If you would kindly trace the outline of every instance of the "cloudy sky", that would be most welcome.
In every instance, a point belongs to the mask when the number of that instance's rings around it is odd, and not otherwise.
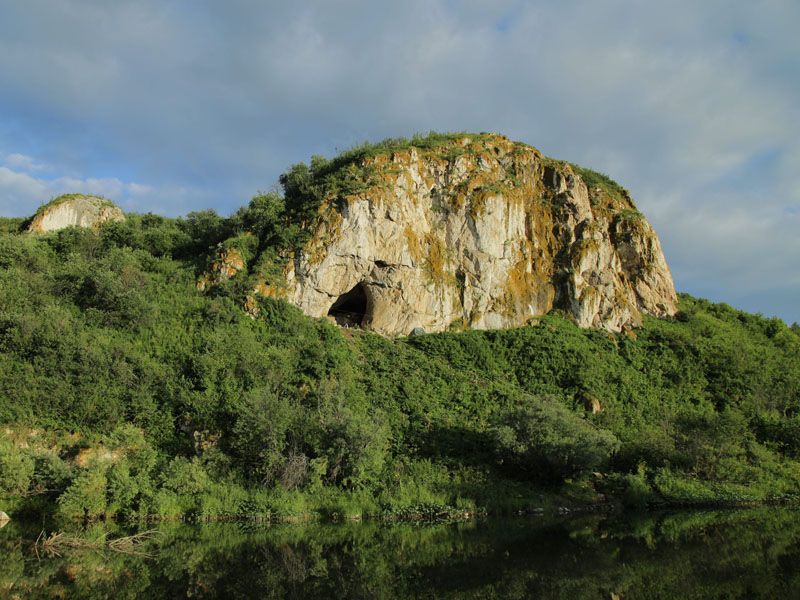
[[[605,171],[627,187],[659,233],[679,290],[791,321],[800,321],[800,39],[800,4],[797,0],[653,1],[376,0],[299,2],[172,0],[0,0],[0,216],[28,215],[50,197],[67,190],[99,193],[115,200],[126,210],[176,215],[210,206],[227,215],[259,190],[271,189],[286,166],[318,154],[329,155],[360,142],[429,131],[497,131],[534,145],[547,154]]]

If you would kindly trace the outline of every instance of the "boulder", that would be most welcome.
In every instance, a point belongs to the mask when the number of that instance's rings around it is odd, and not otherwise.
[[[125,217],[121,209],[112,202],[102,197],[77,194],[70,194],[60,196],[41,207],[33,217],[27,229],[30,233],[44,233],[58,230],[73,226],[95,228],[109,221],[123,221]]]

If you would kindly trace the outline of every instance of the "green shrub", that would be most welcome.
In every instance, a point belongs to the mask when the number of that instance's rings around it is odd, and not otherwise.
[[[77,518],[94,519],[105,515],[107,507],[107,465],[97,465],[80,473],[72,482],[66,490],[58,499],[58,510],[61,515],[68,518]]]
[[[241,487],[231,482],[224,481],[212,483],[205,493],[200,494],[197,498],[196,511],[196,517],[203,519],[208,519],[216,517],[236,516],[242,514],[249,498],[248,493]]]
[[[500,414],[495,425],[490,432],[498,460],[528,477],[544,481],[556,481],[602,468],[621,444],[612,433],[598,428],[560,404],[558,400],[551,398],[534,398],[522,406]]]
[[[234,216],[237,228],[254,233],[257,240],[273,244],[279,240],[281,220],[286,207],[284,198],[275,192],[260,193],[252,198],[248,206],[240,209]]]
[[[59,494],[64,491],[69,484],[73,476],[72,468],[59,455],[52,451],[43,451],[35,454],[35,467],[32,482],[32,487],[39,493]]]
[[[418,505],[444,505],[450,501],[451,493],[451,480],[449,470],[444,466],[425,459],[419,460],[405,460],[397,460],[392,467],[384,492],[379,496],[379,502],[383,510],[389,512],[395,512],[399,510],[407,510]]]
[[[375,481],[383,469],[388,447],[388,429],[383,422],[381,410],[374,410],[369,414],[354,410],[342,404],[327,407],[317,419],[314,446],[314,455],[324,458],[327,471],[325,476],[326,482],[352,488]]]
[[[0,492],[12,495],[23,495],[28,491],[35,469],[35,460],[26,453],[8,443],[0,442]]]
[[[294,412],[287,398],[271,388],[259,388],[248,393],[238,407],[236,421],[233,427],[230,445],[236,453],[243,468],[254,479],[266,483],[272,483],[278,476],[285,459],[284,452],[287,448],[287,433],[294,418]]]
[[[132,509],[134,501],[140,491],[136,481],[131,475],[130,471],[130,467],[127,461],[120,461],[109,468],[107,476],[108,494],[108,513],[113,514]]]
[[[623,480],[624,487],[623,496],[623,503],[627,506],[641,509],[658,500],[657,495],[648,481],[645,463],[640,463],[635,473],[623,475]]]
[[[173,518],[177,518],[185,514],[186,508],[181,502],[177,494],[170,490],[165,488],[160,488],[153,496],[148,506],[148,514],[167,519]]]
[[[571,165],[573,169],[580,175],[584,182],[589,188],[600,187],[614,195],[621,196],[627,196],[627,191],[619,184],[606,174],[573,164]]]
[[[270,514],[278,518],[283,518],[303,515],[308,513],[309,505],[309,500],[308,496],[299,491],[295,491],[285,490],[282,486],[278,485],[269,491],[267,499]]]
[[[142,429],[130,424],[122,424],[114,429],[107,439],[108,447],[121,450],[125,456],[131,472],[135,476],[140,474],[148,476],[155,466],[158,458],[157,452],[146,438]]]
[[[191,460],[179,456],[172,459],[162,473],[162,484],[164,488],[173,492],[179,496],[183,496],[188,498],[204,494],[210,489],[212,482],[198,459]]]

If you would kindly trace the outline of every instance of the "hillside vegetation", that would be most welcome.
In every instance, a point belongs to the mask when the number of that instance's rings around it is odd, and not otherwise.
[[[288,249],[303,237],[303,218],[319,199],[307,188],[328,168],[317,158],[311,167],[294,166],[282,179],[286,194],[262,194],[228,219],[206,210],[178,219],[138,214],[95,230],[73,228],[38,236],[19,233],[21,220],[0,221],[0,423],[0,508],[7,512],[54,511],[66,517],[192,517],[257,516],[261,518],[375,516],[395,518],[587,505],[610,501],[636,505],[746,503],[800,499],[800,331],[794,326],[684,295],[674,320],[646,319],[643,327],[625,335],[582,329],[554,313],[520,329],[434,334],[396,340],[306,317],[285,302],[251,294],[255,278],[271,274],[276,284]],[[239,243],[248,268],[202,292],[195,284],[225,241]],[[248,301],[258,310],[242,310]]]

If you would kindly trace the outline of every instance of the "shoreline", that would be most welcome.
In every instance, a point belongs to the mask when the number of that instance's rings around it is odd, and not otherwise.
[[[665,512],[740,510],[768,508],[800,509],[800,500],[777,499],[772,501],[729,501],[689,503],[685,502],[668,502],[656,503],[643,507],[626,506],[620,502],[610,502],[595,504],[548,507],[533,507],[511,511],[483,509],[471,510],[444,510],[442,506],[435,510],[424,510],[342,515],[335,513],[326,515],[319,511],[288,515],[270,514],[202,515],[148,515],[137,518],[127,518],[114,515],[100,518],[80,519],[60,517],[56,511],[41,511],[25,510],[12,512],[7,519],[0,521],[0,528],[11,522],[49,521],[64,525],[110,523],[121,525],[176,523],[195,525],[222,523],[281,524],[331,524],[364,523],[388,524],[405,523],[459,523],[501,518],[529,518],[536,517],[549,519],[598,514],[616,515],[635,514],[657,514]]]

